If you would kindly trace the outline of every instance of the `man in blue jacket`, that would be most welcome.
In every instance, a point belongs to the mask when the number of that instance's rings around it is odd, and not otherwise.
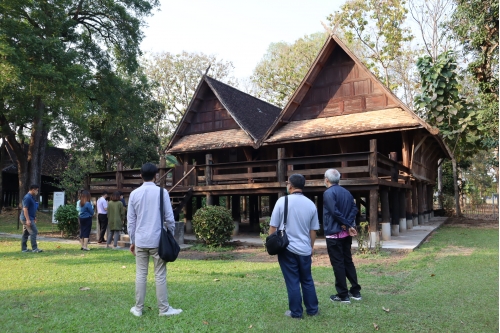
[[[22,252],[28,252],[39,253],[44,251],[38,248],[37,243],[37,236],[38,232],[36,222],[37,203],[35,198],[39,190],[39,186],[35,184],[30,186],[29,191],[24,197],[22,203],[23,209],[20,215],[20,219],[23,225],[23,231],[21,244]],[[31,240],[31,244],[32,250],[28,250],[27,246],[28,236]]]
[[[357,235],[355,220],[356,215],[358,211],[352,195],[345,189],[339,185],[340,177],[340,173],[335,169],[330,169],[325,172],[325,185],[328,189],[324,193],[323,197],[324,201],[323,217],[324,229],[328,252],[335,276],[335,286],[338,294],[330,296],[330,301],[350,304],[350,298],[357,300],[362,300],[360,292],[361,286],[358,284],[356,271],[352,258],[351,251],[352,237]],[[346,277],[351,284],[351,289],[348,291]]]

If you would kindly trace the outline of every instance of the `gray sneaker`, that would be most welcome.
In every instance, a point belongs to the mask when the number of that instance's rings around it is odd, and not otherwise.
[[[44,252],[42,251],[44,250],[40,249],[36,248],[38,249],[32,250],[33,253],[39,253]]]
[[[356,300],[357,301],[361,301],[362,299],[362,297],[360,293],[355,294],[349,293],[349,297],[352,299]]]
[[[32,252],[31,250],[27,249],[26,250],[22,250],[23,253],[27,253]]]

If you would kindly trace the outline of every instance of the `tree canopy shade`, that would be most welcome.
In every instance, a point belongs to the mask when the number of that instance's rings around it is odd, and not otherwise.
[[[128,74],[135,72],[138,66],[137,58],[140,53],[139,45],[143,37],[141,30],[145,18],[159,4],[157,0],[125,0],[121,1],[105,0],[98,1],[68,0],[39,1],[27,0],[1,0],[0,5],[0,108],[0,124],[2,136],[16,154],[18,165],[20,196],[27,191],[29,183],[40,183],[40,168],[49,133],[65,133],[67,124],[80,116],[86,105],[89,95],[85,92],[97,82],[99,72],[119,70]],[[26,155],[24,147],[25,143],[30,146]]]

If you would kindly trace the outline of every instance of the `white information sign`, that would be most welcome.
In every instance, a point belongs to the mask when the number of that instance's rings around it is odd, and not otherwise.
[[[54,192],[53,199],[53,206],[52,223],[57,223],[57,222],[54,217],[55,215],[56,210],[61,206],[64,205],[65,192]]]

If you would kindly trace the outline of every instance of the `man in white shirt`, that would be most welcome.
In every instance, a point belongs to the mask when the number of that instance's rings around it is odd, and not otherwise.
[[[98,243],[104,243],[107,241],[103,238],[106,233],[108,225],[108,220],[107,211],[108,203],[106,199],[108,195],[108,191],[103,191],[102,196],[98,199],[97,204],[98,221],[99,225],[99,230],[100,230],[99,234]]]
[[[168,316],[180,314],[182,310],[171,307],[168,302],[166,275],[166,262],[161,259],[158,254],[158,250],[162,225],[166,227],[173,235],[175,228],[175,221],[168,193],[165,188],[163,197],[164,203],[164,216],[160,217],[160,188],[156,186],[154,182],[158,169],[153,163],[145,163],[141,169],[141,177],[144,182],[141,186],[130,193],[127,216],[128,224],[128,230],[131,242],[130,250],[136,258],[136,284],[135,293],[136,305],[129,311],[136,316],[141,316],[144,306],[144,302],[146,291],[149,257],[153,257],[156,286],[156,293],[160,316]]]

